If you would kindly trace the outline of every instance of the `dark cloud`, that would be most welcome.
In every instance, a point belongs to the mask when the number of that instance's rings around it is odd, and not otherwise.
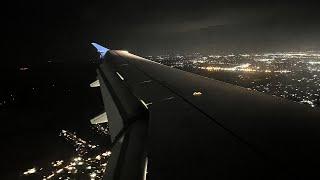
[[[48,1],[36,2],[22,1],[14,2],[5,13],[6,21],[5,39],[10,48],[6,51],[8,55],[17,54],[18,60],[14,62],[21,63],[46,60],[50,58],[57,58],[67,61],[85,61],[93,56],[94,50],[89,45],[90,41],[95,41],[106,44],[110,47],[116,49],[123,48],[143,54],[154,53],[161,53],[171,51],[209,51],[213,49],[221,51],[252,50],[271,50],[279,48],[285,49],[317,47],[320,33],[318,20],[320,16],[315,2],[289,1],[174,1],[79,1],[72,0],[68,1]]]

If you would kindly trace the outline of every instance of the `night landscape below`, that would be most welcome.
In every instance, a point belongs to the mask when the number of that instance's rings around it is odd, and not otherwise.
[[[108,124],[103,124],[96,126],[90,124],[89,120],[103,111],[103,107],[100,97],[100,91],[96,88],[90,88],[89,84],[95,80],[94,70],[99,62],[91,61],[87,63],[71,65],[52,60],[44,64],[30,64],[14,68],[14,75],[19,81],[6,82],[7,88],[1,92],[0,106],[2,118],[12,119],[5,122],[7,127],[11,127],[13,123],[19,122],[20,127],[3,129],[2,133],[14,133],[15,135],[3,141],[11,145],[4,148],[5,152],[9,157],[7,165],[3,167],[8,173],[7,177],[18,177],[22,179],[102,179],[108,159],[111,153],[108,148],[111,143],[106,141],[108,134]],[[198,53],[148,56],[146,58],[169,66],[244,87],[253,90],[288,99],[315,108],[319,108],[320,72],[320,53],[312,51],[292,52],[217,54],[202,54]],[[25,126],[29,126],[28,121],[32,122],[34,133],[24,130]],[[43,132],[41,138],[45,141],[38,141],[38,132]],[[23,115],[17,116],[12,112],[19,110]],[[40,113],[31,111],[32,108],[41,109]],[[17,150],[12,152],[12,147]]]

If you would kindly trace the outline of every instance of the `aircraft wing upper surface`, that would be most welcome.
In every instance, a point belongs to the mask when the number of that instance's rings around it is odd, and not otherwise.
[[[318,109],[295,103],[284,99],[271,96],[169,67],[140,57],[124,51],[110,50],[104,55],[104,60],[97,70],[98,78],[109,124],[112,142],[112,154],[107,167],[105,179],[213,179],[304,179],[316,175],[319,168],[320,153],[320,113]]]

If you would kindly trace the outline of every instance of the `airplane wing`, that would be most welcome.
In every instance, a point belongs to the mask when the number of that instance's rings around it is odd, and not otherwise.
[[[315,176],[319,177],[318,170],[320,166],[320,109],[313,108],[280,98],[271,96],[166,66],[121,50],[108,50],[103,57],[103,61],[97,70],[97,78],[99,82],[106,113],[108,117],[112,143],[111,156],[107,166],[105,179],[127,180],[142,179],[162,180],[167,179],[305,179]]]

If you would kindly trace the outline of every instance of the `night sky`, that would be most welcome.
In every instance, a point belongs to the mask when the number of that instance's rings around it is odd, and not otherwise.
[[[316,3],[303,1],[296,2],[292,1],[224,1],[171,1],[167,0],[157,1],[77,1],[73,0],[65,1],[19,1],[11,3],[4,16],[8,24],[5,37],[9,48],[6,52],[10,55],[18,56],[18,61],[5,63],[23,63],[37,61],[45,61],[51,58],[55,58],[65,61],[85,61],[94,56],[94,50],[89,46],[89,42],[95,41],[104,44],[113,49],[126,49],[141,55],[150,55],[177,52],[193,52],[197,51],[207,53],[216,52],[254,51],[295,50],[318,49],[320,30],[319,20],[320,14]]]

